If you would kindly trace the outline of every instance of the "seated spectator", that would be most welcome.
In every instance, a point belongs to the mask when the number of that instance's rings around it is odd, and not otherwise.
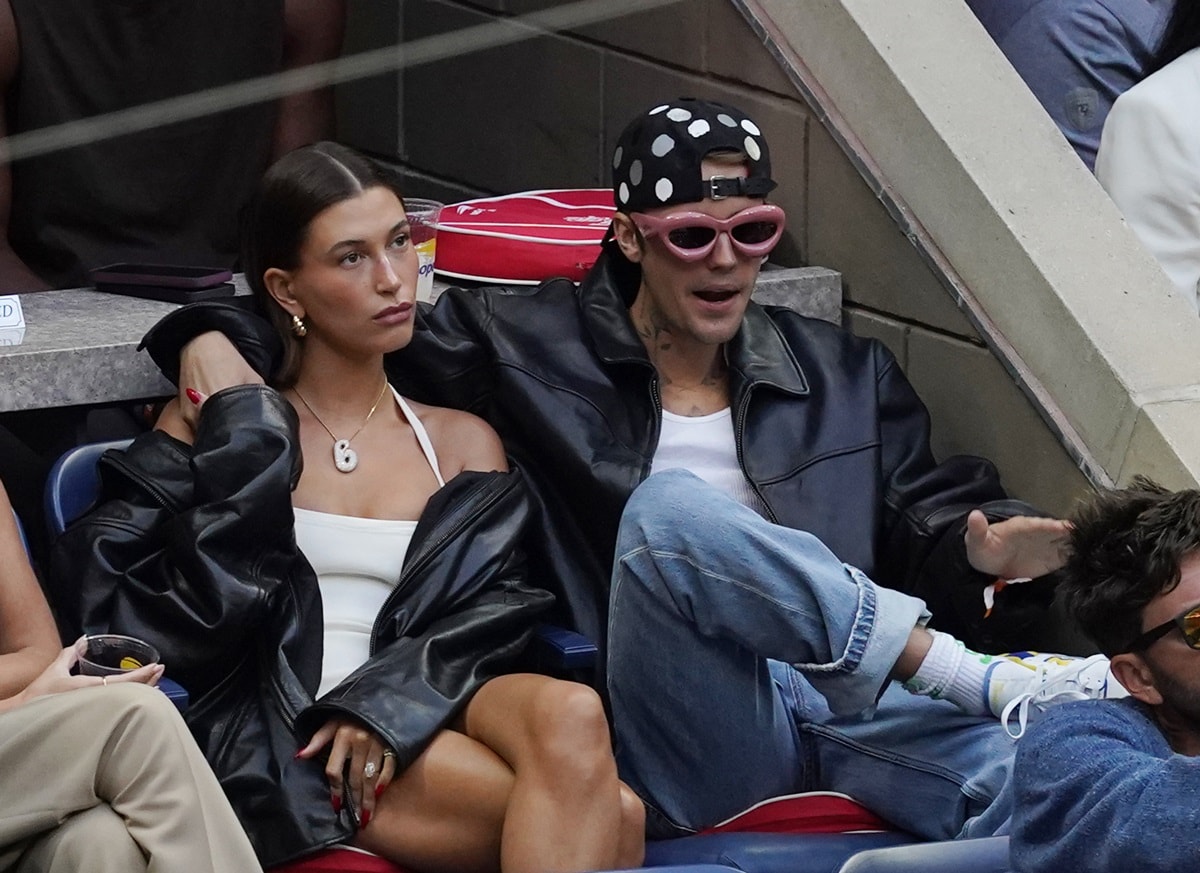
[[[1110,689],[1104,659],[997,658],[968,649],[972,639],[993,647],[1027,635],[1053,594],[1050,580],[1001,587],[996,580],[1042,576],[1058,567],[1065,525],[1005,496],[992,465],[963,455],[936,464],[928,445],[928,416],[894,359],[882,346],[782,308],[759,306],[749,299],[763,260],[782,235],[785,215],[766,199],[775,186],[766,135],[741,109],[687,97],[651,106],[631,120],[613,150],[613,194],[618,207],[608,243],[580,287],[555,279],[534,290],[452,289],[422,313],[411,343],[389,357],[390,373],[410,391],[488,416],[537,489],[530,561],[560,591],[568,620],[607,647],[607,684],[622,777],[646,801],[654,836],[675,836],[714,824],[769,796],[816,788],[845,791],[894,823],[930,839],[995,832],[1009,817],[1006,779],[1014,748],[994,716],[1066,691],[1103,695]],[[248,313],[202,304],[171,313],[147,339],[153,354],[171,370],[181,361],[179,345],[195,334],[221,327],[247,352],[261,359],[272,327]],[[210,392],[247,368],[225,336],[205,332],[183,349],[181,388]]]
[[[1093,169],[1105,119],[1116,98],[1144,77],[1172,0],[966,0],[977,17],[1089,169]]]
[[[600,696],[583,685],[513,671],[552,595],[526,584],[516,546],[530,513],[525,487],[490,427],[470,414],[406,401],[386,381],[382,355],[408,344],[413,332],[418,261],[401,198],[377,166],[345,147],[325,142],[287,155],[269,169],[249,210],[244,253],[248,279],[287,352],[271,386],[231,382],[207,397],[187,395],[200,409],[195,431],[177,416],[166,418],[167,429],[141,437],[105,470],[107,501],[58,541],[51,576],[83,587],[83,598],[62,598],[68,620],[90,630],[120,626],[154,644],[197,698],[190,722],[266,865],[338,842],[349,842],[417,870],[571,871],[638,866],[643,852],[642,804],[619,782]]]
[[[295,93],[276,104],[252,105],[50,153],[0,167],[0,294],[87,285],[90,268],[121,261],[232,266],[237,254],[237,214],[272,157],[329,135],[333,119],[330,91]],[[187,0],[169,3],[97,3],[92,0],[0,0],[0,134],[23,132],[92,117],[333,58],[341,50],[345,0],[278,0],[268,3],[239,0]]]
[[[1096,170],[1097,177],[1144,245],[1158,260],[1182,296],[1195,308],[1200,309],[1197,286],[1200,281],[1200,5],[1179,3],[1148,71],[1153,74],[1119,98],[1104,128]]]
[[[1200,490],[1171,493],[1142,478],[1128,488],[1099,495],[1077,513],[1071,539],[1073,549],[1061,590],[1071,614],[1111,658],[1111,671],[1130,693],[1129,699],[1081,702],[1056,708],[1031,728],[1016,752],[1012,860],[1020,873],[1151,873],[1194,869],[1200,844],[1196,829],[1200,779]]]
[[[0,796],[0,869],[14,873],[176,871],[204,873],[242,873],[261,869],[217,782],[171,703],[152,686],[163,673],[160,664],[109,677],[70,675],[78,656],[73,646],[60,651],[55,624],[24,554],[4,488],[0,485]]]

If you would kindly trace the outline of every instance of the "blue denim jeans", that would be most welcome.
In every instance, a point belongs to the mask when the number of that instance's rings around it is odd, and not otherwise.
[[[929,618],[922,601],[875,585],[859,571],[841,563],[815,536],[771,524],[689,473],[675,469],[649,477],[631,496],[621,523],[611,591],[608,672],[620,776],[648,803],[652,837],[681,834],[715,824],[765,798],[808,790],[844,791],[894,824],[930,840],[1003,833],[1010,812],[1007,783],[1014,747],[995,720],[969,716],[948,702],[913,696],[887,679],[913,628]]]

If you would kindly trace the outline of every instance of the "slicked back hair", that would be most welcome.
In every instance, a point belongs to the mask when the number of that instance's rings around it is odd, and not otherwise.
[[[1151,600],[1174,589],[1179,584],[1181,564],[1191,556],[1200,554],[1200,490],[1170,492],[1148,478],[1136,477],[1128,488],[1098,493],[1075,510],[1070,538],[1071,549],[1060,590],[1067,610],[1107,656],[1124,652],[1142,631],[1142,611]]]
[[[291,317],[269,294],[263,281],[264,272],[272,268],[291,270],[298,266],[300,252],[313,219],[327,208],[358,195],[369,188],[384,187],[392,191],[404,202],[395,178],[379,165],[350,148],[333,142],[319,142],[288,152],[267,170],[245,212],[242,227],[242,263],[247,282],[282,339],[284,346],[283,362],[272,381],[279,387],[289,387],[296,378],[300,352],[299,342],[291,330]]]

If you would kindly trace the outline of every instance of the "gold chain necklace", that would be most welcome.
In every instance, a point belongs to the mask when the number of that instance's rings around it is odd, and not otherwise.
[[[367,414],[362,424],[349,438],[339,439],[325,423],[296,387],[291,388],[303,404],[334,441],[334,445],[332,450],[334,465],[340,472],[349,473],[355,470],[358,464],[358,457],[356,452],[350,447],[351,441],[359,435],[367,425],[381,402],[388,387],[386,377],[380,392],[375,402]]]

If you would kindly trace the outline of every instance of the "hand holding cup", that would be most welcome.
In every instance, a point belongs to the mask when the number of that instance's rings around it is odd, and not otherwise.
[[[155,655],[152,662],[131,669],[118,667],[117,671],[106,674],[91,674],[84,672],[81,654],[87,651],[89,637],[81,637],[76,643],[63,649],[50,665],[18,695],[23,703],[41,696],[85,688],[105,685],[116,682],[133,682],[154,686],[163,675],[164,667],[156,662],[159,655],[152,648],[143,643]],[[77,673],[71,673],[78,663],[81,670]]]

